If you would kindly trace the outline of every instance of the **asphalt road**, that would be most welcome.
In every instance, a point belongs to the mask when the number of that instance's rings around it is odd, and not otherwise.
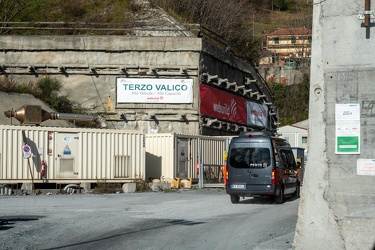
[[[100,195],[85,194],[63,195],[15,196],[0,196],[0,249],[134,249],[292,249],[299,199],[286,199],[284,204],[279,205],[268,199],[249,199],[241,200],[239,204],[231,204],[230,199],[223,189],[203,189],[172,192],[168,193],[156,192]]]

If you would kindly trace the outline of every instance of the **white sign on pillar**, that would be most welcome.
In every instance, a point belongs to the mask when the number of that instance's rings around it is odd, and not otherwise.
[[[335,154],[360,154],[360,104],[352,104],[336,104],[335,111],[335,119],[336,131],[335,144]]]

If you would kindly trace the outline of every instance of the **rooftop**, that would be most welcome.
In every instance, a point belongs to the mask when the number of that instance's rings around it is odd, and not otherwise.
[[[274,36],[291,35],[311,35],[312,33],[312,31],[310,29],[306,28],[287,28],[283,29],[279,29],[275,31],[268,34],[268,36]]]

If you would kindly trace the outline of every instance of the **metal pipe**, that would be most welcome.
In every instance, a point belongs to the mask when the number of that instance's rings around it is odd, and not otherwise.
[[[98,115],[91,115],[81,114],[63,113],[51,113],[51,119],[66,120],[70,120],[89,121],[93,121],[102,128],[107,128],[108,126],[107,121],[102,117]]]
[[[69,113],[65,113],[49,112],[44,110],[38,105],[25,105],[16,110],[12,110],[6,111],[5,110],[4,115],[9,118],[14,117],[23,124],[33,124],[37,125],[46,120],[71,120],[90,121],[94,121],[99,127],[104,128],[108,127],[107,121],[102,116],[98,115],[75,114]]]
[[[92,121],[94,118],[94,116],[92,115],[79,114],[67,113],[54,113],[56,114],[56,118],[54,119],[61,120],[71,120],[88,121]]]

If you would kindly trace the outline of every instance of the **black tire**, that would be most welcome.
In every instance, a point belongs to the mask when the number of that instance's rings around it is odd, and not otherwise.
[[[282,204],[284,201],[284,189],[285,188],[281,187],[279,195],[276,195],[275,200],[277,204]]]
[[[293,194],[295,198],[300,198],[300,183],[297,183],[296,189],[294,193]]]
[[[234,204],[238,204],[240,199],[239,195],[230,195],[231,202]]]

